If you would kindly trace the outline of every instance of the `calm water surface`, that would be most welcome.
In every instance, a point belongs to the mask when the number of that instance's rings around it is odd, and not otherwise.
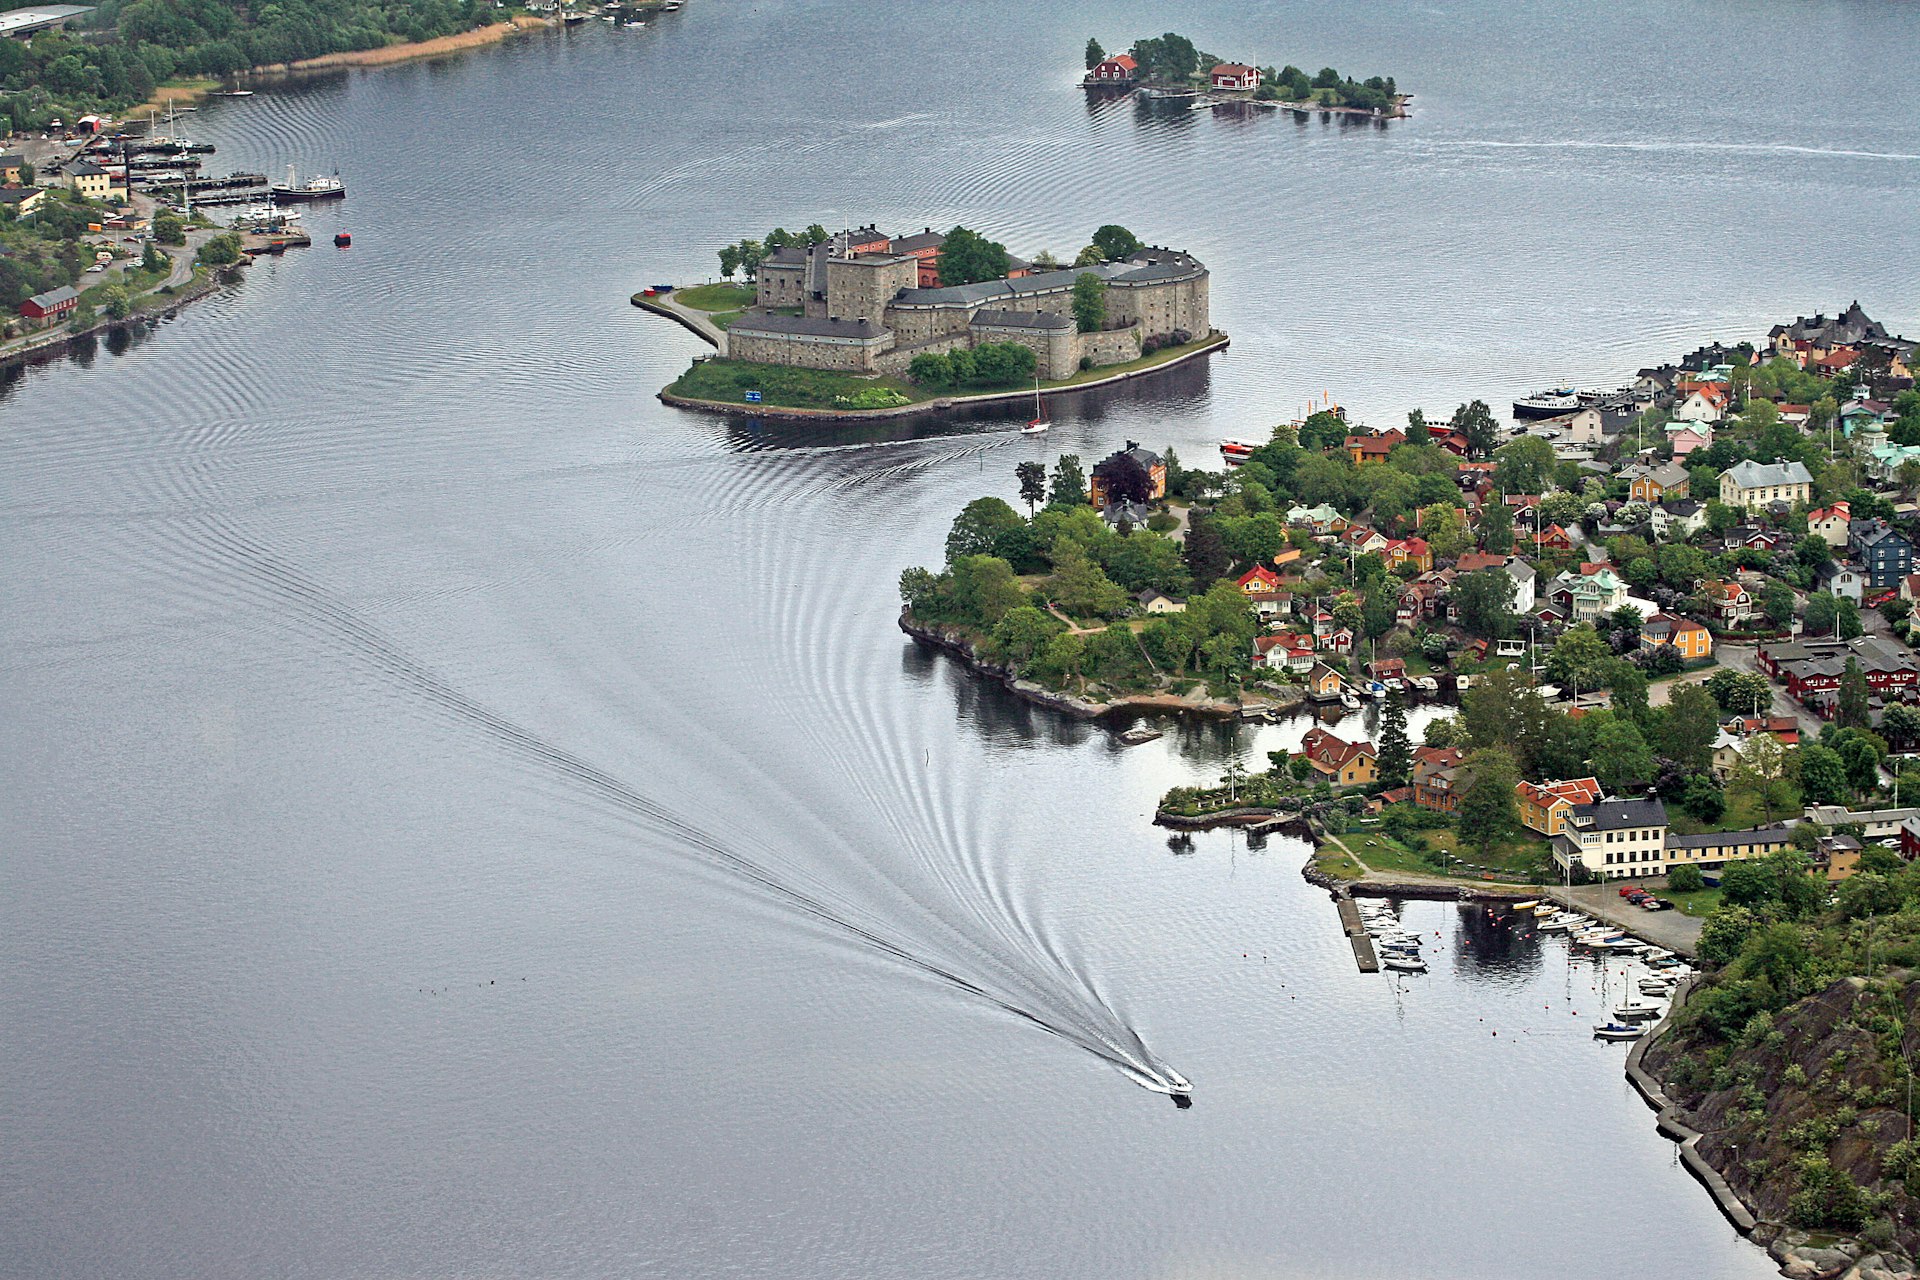
[[[1772,1269],[1718,1217],[1621,1079],[1618,1051],[1584,1037],[1599,997],[1561,952],[1450,905],[1409,906],[1444,958],[1418,980],[1361,978],[1295,842],[1206,835],[1180,855],[1146,821],[1158,792],[1284,745],[1304,727],[1182,728],[1138,750],[1021,707],[904,642],[892,624],[898,570],[936,558],[950,514],[1029,457],[1171,442],[1191,460],[1326,391],[1376,421],[1566,380],[1609,381],[1689,344],[1857,298],[1886,322],[1920,330],[1920,11],[1890,3],[1187,5],[946,6],[701,1],[649,31],[560,31],[450,62],[329,78],[203,111],[194,126],[235,167],[342,166],[352,198],[309,218],[356,241],[286,257],[152,333],[12,378],[0,400],[0,704],[7,708],[0,930],[0,1273],[25,1277],[200,1276],[1764,1276]],[[1069,253],[1107,220],[1204,255],[1231,352],[1147,387],[1080,397],[1038,443],[979,422],[814,436],[668,411],[650,397],[699,346],[625,304],[636,287],[709,273],[715,244],[770,227],[872,220],[902,230],[966,220],[1025,252]],[[1072,81],[1087,34],[1114,46],[1172,24],[1224,55],[1393,74],[1418,94],[1419,117],[1384,131],[1087,105]],[[1127,1082],[1120,1066],[1171,1065],[1196,1083],[1190,1112]]]

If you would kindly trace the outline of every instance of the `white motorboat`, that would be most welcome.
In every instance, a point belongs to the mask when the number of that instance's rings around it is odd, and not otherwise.
[[[1628,1041],[1637,1039],[1645,1034],[1645,1027],[1637,1024],[1609,1022],[1595,1025],[1593,1029],[1594,1038],[1609,1041]]]
[[[1637,985],[1639,990],[1644,994],[1652,996],[1670,996],[1675,988],[1673,983],[1659,979],[1640,979]]]
[[[1513,910],[1517,912],[1530,912],[1534,911],[1541,905],[1539,900],[1528,900],[1513,904]]]
[[[1339,696],[1340,703],[1348,711],[1358,710],[1361,705],[1359,698],[1351,692],[1343,690]]]
[[[1398,972],[1419,973],[1427,971],[1427,967],[1423,960],[1416,957],[1411,957],[1394,954],[1389,954],[1382,959],[1382,964],[1388,969]]]
[[[1386,698],[1388,691],[1386,685],[1379,681],[1369,681],[1366,686],[1367,694],[1376,700]]]
[[[1624,1022],[1642,1022],[1655,1020],[1660,1016],[1662,1011],[1658,1006],[1634,1002],[1630,1002],[1615,1008],[1613,1012],[1616,1020]]]

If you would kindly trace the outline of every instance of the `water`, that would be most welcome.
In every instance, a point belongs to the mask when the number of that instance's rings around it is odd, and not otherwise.
[[[194,126],[234,168],[342,167],[353,195],[309,220],[355,245],[290,255],[156,330],[11,379],[0,402],[6,854],[0,913],[0,1272],[10,1275],[1303,1275],[1770,1274],[1679,1168],[1588,1023],[1556,944],[1493,946],[1451,906],[1410,905],[1409,920],[1445,934],[1446,962],[1402,985],[1359,975],[1298,843],[1210,833],[1179,855],[1147,821],[1158,793],[1289,743],[1303,727],[1180,727],[1140,749],[1009,701],[891,628],[898,570],[936,558],[950,514],[1030,457],[1172,442],[1190,461],[1327,391],[1375,422],[1562,381],[1616,381],[1646,361],[1856,297],[1889,325],[1920,330],[1913,189],[1920,172],[1919,16],[1884,4],[1371,7],[1195,4],[1175,24],[1222,53],[1397,75],[1420,115],[1385,131],[1090,108],[1073,83],[1080,47],[1169,26],[1153,6],[1056,6],[1047,29],[983,41],[979,12],[848,4],[697,5],[648,31],[558,31],[445,63],[339,76],[203,110]],[[1207,365],[1055,406],[1050,437],[1021,440],[985,420],[813,433],[669,412],[651,398],[699,344],[625,304],[637,287],[710,273],[714,244],[773,226],[872,220],[903,230],[964,220],[1025,251],[1069,252],[1107,220],[1201,253],[1233,348]],[[1191,1111],[1128,1083],[1123,1066],[1190,1077]]]

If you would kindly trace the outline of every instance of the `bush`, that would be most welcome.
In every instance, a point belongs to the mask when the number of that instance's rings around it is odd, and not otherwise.
[[[1697,866],[1679,865],[1671,868],[1667,875],[1668,887],[1677,892],[1692,892],[1705,888],[1704,876]]]
[[[1089,371],[1094,367],[1094,362],[1091,355],[1083,355],[1080,359],[1078,365],[1079,369],[1084,372]]]

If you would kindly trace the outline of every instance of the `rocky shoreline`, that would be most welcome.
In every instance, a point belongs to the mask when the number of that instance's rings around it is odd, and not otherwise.
[[[1172,711],[1217,718],[1237,718],[1242,710],[1240,702],[1221,699],[1190,699],[1168,694],[1125,695],[1104,703],[1056,691],[1019,677],[1011,668],[979,658],[961,629],[934,624],[919,624],[903,609],[898,621],[902,631],[916,639],[959,658],[971,671],[997,681],[1021,699],[1084,721],[1131,711]]]

